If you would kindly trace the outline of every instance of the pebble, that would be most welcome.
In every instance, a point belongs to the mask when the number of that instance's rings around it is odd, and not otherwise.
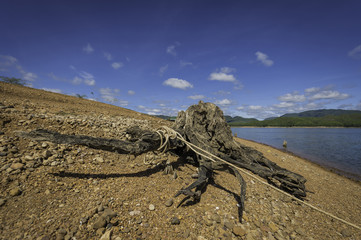
[[[232,232],[237,236],[242,236],[246,235],[246,231],[241,227],[239,226],[235,226],[234,228],[233,226]]]
[[[171,220],[171,224],[174,225],[179,225],[180,224],[180,220],[176,217],[172,217]]]
[[[20,195],[22,192],[20,188],[18,187],[16,187],[12,189],[9,191],[10,196],[12,196],[12,197]]]
[[[342,236],[345,237],[351,237],[352,235],[352,231],[348,229],[343,229],[341,232]]]
[[[152,204],[149,205],[149,210],[152,211],[156,210],[155,209],[155,206]]]
[[[93,229],[98,229],[103,228],[105,227],[107,223],[105,219],[103,217],[99,217],[95,223],[93,225]]]
[[[131,211],[128,213],[132,216],[139,215],[141,212],[138,210],[134,210],[132,211]]]
[[[0,199],[0,208],[2,206],[6,203],[6,199]]]
[[[113,231],[111,228],[110,230],[108,230],[104,233],[100,239],[101,240],[111,240],[111,236]]]
[[[20,163],[13,163],[10,167],[15,170],[22,169],[24,166],[24,164]]]
[[[173,199],[169,199],[165,202],[165,206],[168,207],[172,206],[174,202]]]
[[[234,225],[231,221],[227,220],[224,221],[224,226],[228,229],[233,229]]]
[[[96,157],[95,156],[94,161],[100,163],[104,163],[104,159],[101,157]]]
[[[118,214],[111,209],[110,208],[106,208],[101,216],[102,217],[105,219],[109,218],[109,220],[117,215]]]

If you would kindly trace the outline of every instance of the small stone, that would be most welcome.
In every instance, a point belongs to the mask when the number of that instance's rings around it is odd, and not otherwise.
[[[242,236],[246,235],[246,231],[241,227],[239,226],[235,226],[234,228],[233,226],[232,232],[237,236]]]
[[[107,208],[105,209],[104,210],[104,211],[102,215],[103,218],[105,219],[109,218],[110,219],[116,216],[118,214],[112,210],[113,209]]]
[[[45,150],[42,154],[43,157],[47,159],[48,158],[52,156],[52,152],[48,150]]]
[[[12,197],[20,195],[22,192],[20,188],[18,187],[16,187],[12,189],[9,191],[10,196],[12,196]]]
[[[109,230],[108,230],[104,233],[100,239],[101,240],[111,240],[112,231],[114,230],[111,229]]]
[[[46,148],[50,145],[47,144],[49,143],[43,142],[41,146],[43,147],[41,148]]]
[[[156,210],[155,209],[155,206],[152,204],[149,205],[149,210],[152,211]]]
[[[104,163],[104,159],[101,157],[95,157],[93,160],[96,162],[100,163]]]
[[[48,195],[50,194],[50,190],[48,188],[46,191],[45,189],[45,194]]]
[[[56,235],[56,239],[59,240],[63,240],[65,236],[67,233],[68,232],[64,229],[62,228],[60,228],[57,233]]]
[[[352,235],[352,231],[348,229],[343,229],[341,232],[342,236],[345,237],[351,237]]]
[[[191,175],[191,178],[197,179],[199,177],[198,173],[195,173]]]
[[[93,225],[93,229],[98,229],[103,228],[105,227],[107,223],[105,219],[101,217],[97,219],[97,220]]]
[[[205,222],[206,226],[212,226],[213,225],[213,221],[209,219],[206,219]]]
[[[96,232],[97,235],[103,235],[104,231],[105,233],[105,228],[103,227],[96,230]]]
[[[10,166],[10,167],[15,170],[22,169],[24,166],[24,164],[20,163],[15,163]]]
[[[180,220],[176,217],[172,217],[171,220],[171,224],[174,225],[179,225],[180,224]]]
[[[227,220],[224,221],[224,226],[228,229],[233,229],[234,225],[231,221]]]
[[[128,213],[132,216],[139,215],[141,212],[138,210],[133,210],[135,211],[131,211]]]
[[[165,204],[166,207],[169,207],[173,205],[173,199],[170,199],[166,201]]]
[[[31,161],[35,159],[31,156],[29,154],[28,156],[27,154],[24,158],[25,161]]]
[[[0,199],[0,208],[2,206],[6,203],[6,199]]]

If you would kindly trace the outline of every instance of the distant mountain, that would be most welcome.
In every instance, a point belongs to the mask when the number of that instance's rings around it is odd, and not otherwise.
[[[338,116],[348,114],[361,113],[361,111],[355,110],[351,110],[333,109],[322,109],[318,110],[312,110],[299,113],[290,113],[282,115],[281,117],[322,117],[331,115],[334,116]]]
[[[253,118],[245,118],[238,116],[232,117],[228,115],[224,115],[225,119],[229,125],[233,126],[241,124],[250,123],[248,122],[258,121],[257,119]]]
[[[165,120],[176,121],[174,120],[178,117],[175,116],[172,116],[160,115],[154,115],[154,116]]]
[[[271,119],[267,119],[262,121],[254,121],[247,123],[236,124],[238,126],[243,126],[274,127],[318,127],[322,126],[327,127],[361,127],[361,111],[353,110],[329,109],[322,109],[320,110],[315,110],[297,113],[286,114],[280,117]]]

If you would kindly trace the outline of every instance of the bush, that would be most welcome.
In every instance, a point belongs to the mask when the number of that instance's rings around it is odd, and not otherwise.
[[[26,83],[26,81],[19,78],[10,77],[0,76],[1,81],[12,84],[24,86]]]

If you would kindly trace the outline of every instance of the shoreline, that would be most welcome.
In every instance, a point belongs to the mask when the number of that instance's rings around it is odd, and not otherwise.
[[[357,129],[361,128],[361,127],[333,127],[329,126],[331,127],[325,126],[299,126],[291,127],[275,126],[268,126],[264,127],[254,126],[232,126],[228,125],[232,128],[341,128],[350,129],[357,128]]]
[[[308,158],[283,149],[279,148],[263,143],[248,139],[241,138],[237,137],[233,137],[237,140],[251,142],[255,144],[260,145],[279,151],[283,153],[303,160],[314,166],[322,169],[326,171],[347,179],[359,184],[361,184],[361,176],[346,172],[336,168],[325,166],[315,162]]]

